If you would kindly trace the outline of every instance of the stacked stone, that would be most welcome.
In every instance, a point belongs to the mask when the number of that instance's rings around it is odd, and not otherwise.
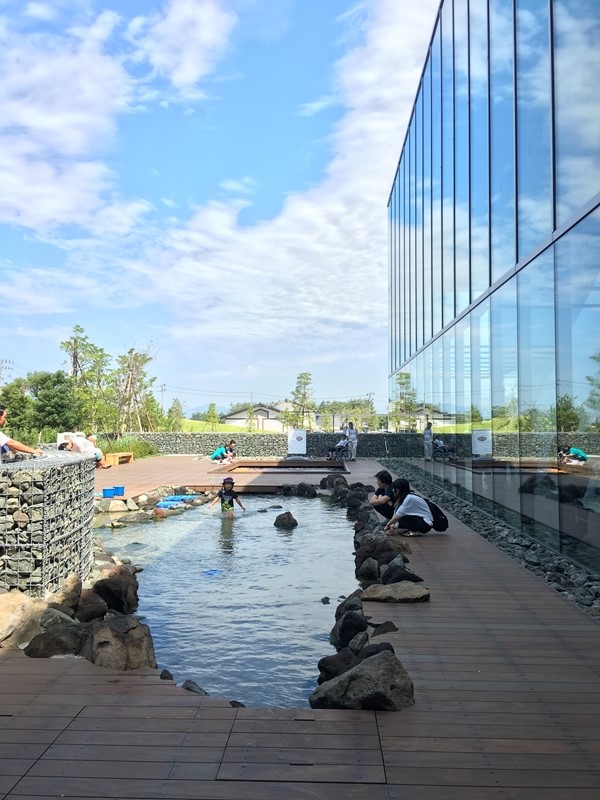
[[[34,596],[42,596],[45,592],[58,590],[69,573],[76,572],[85,576],[89,572],[92,555],[92,527],[94,491],[94,462],[75,455],[66,455],[20,461],[13,464],[3,464],[0,470],[0,590],[18,589]]]

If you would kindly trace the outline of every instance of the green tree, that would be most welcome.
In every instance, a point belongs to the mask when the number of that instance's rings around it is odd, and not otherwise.
[[[208,428],[211,432],[215,432],[218,430],[219,418],[215,403],[211,403],[206,413],[206,421]]]
[[[401,429],[412,431],[416,429],[416,412],[417,408],[416,397],[416,392],[411,385],[411,377],[409,372],[399,372],[396,376],[396,385],[390,408],[390,421],[395,431],[403,430]]]
[[[0,401],[9,411],[6,430],[24,430],[33,426],[32,415],[34,402],[29,389],[28,381],[24,378],[18,378],[4,385],[0,391]]]
[[[310,373],[306,372],[298,373],[295,388],[292,393],[291,401],[293,405],[292,409],[285,411],[283,416],[285,427],[294,428],[300,428],[312,431],[314,426],[314,415],[317,409],[316,404],[313,399],[312,377]]]
[[[84,416],[82,403],[75,393],[71,377],[61,370],[54,373],[40,371],[28,374],[27,379],[31,393],[34,399],[31,416],[32,424],[39,430],[45,427],[61,430],[72,431],[80,429],[84,423]]]
[[[81,326],[75,325],[71,338],[60,343],[60,348],[67,353],[69,361],[69,372],[72,380],[74,393],[82,405],[87,427],[94,430],[113,430],[116,424],[115,401],[115,387],[112,378],[112,366],[113,358],[103,349],[91,343]]]
[[[254,413],[254,404],[248,404],[246,407],[246,417],[245,432],[252,433],[256,432],[256,419]]]
[[[145,421],[142,412],[156,379],[148,375],[147,368],[153,359],[148,350],[139,352],[132,348],[126,354],[117,357],[117,366],[111,375],[111,383],[113,387],[115,397],[116,419],[116,431],[120,434],[127,432],[142,431],[146,429]]]
[[[167,414],[167,426],[170,431],[181,431],[183,426],[184,410],[182,403],[179,399],[175,398],[170,407]]]
[[[556,407],[552,407],[549,413],[550,421],[556,420],[556,429],[560,433],[575,431],[580,430],[581,409],[575,406],[573,396],[566,394],[558,397]]]
[[[586,376],[590,391],[585,404],[591,411],[594,418],[593,426],[597,429],[600,429],[600,352],[590,356],[590,357],[597,367],[597,371],[595,375]]]

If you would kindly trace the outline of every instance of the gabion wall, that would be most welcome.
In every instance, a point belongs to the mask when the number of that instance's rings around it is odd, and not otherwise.
[[[69,573],[76,572],[85,580],[90,571],[92,559],[92,522],[94,511],[94,486],[95,462],[78,455],[61,453],[10,463],[0,463],[0,590],[20,589],[32,596],[41,596],[60,587]]]
[[[230,438],[235,438],[237,454],[242,457],[267,458],[284,458],[288,453],[287,434],[253,434],[245,433],[225,434],[203,433],[166,433],[136,433],[128,434],[151,442],[162,453],[208,455]],[[600,454],[600,433],[587,433],[559,435],[548,433],[495,433],[493,437],[493,454],[495,458],[550,458],[556,456],[557,444],[568,442],[590,454]],[[380,459],[386,457],[423,457],[423,434],[401,433],[397,434],[375,433],[358,435],[357,457]],[[339,434],[308,433],[307,438],[307,457],[323,457],[331,444],[339,441]],[[444,441],[454,446],[458,457],[471,458],[472,444],[471,434],[441,435]]]

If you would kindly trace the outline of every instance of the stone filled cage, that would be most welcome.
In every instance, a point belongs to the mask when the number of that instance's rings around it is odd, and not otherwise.
[[[76,571],[84,580],[90,572],[92,560],[92,522],[94,514],[94,461],[75,454],[60,453],[0,464],[0,591],[18,589],[32,596],[40,596],[59,589],[68,574]]]

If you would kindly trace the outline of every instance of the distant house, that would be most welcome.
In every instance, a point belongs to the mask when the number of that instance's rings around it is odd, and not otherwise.
[[[288,401],[283,401],[272,405],[260,404],[254,406],[251,411],[254,420],[253,427],[257,430],[271,431],[277,433],[282,433],[285,429],[283,422],[283,412],[293,406]],[[225,424],[241,427],[248,427],[248,409],[243,409],[228,416],[223,420]]]

